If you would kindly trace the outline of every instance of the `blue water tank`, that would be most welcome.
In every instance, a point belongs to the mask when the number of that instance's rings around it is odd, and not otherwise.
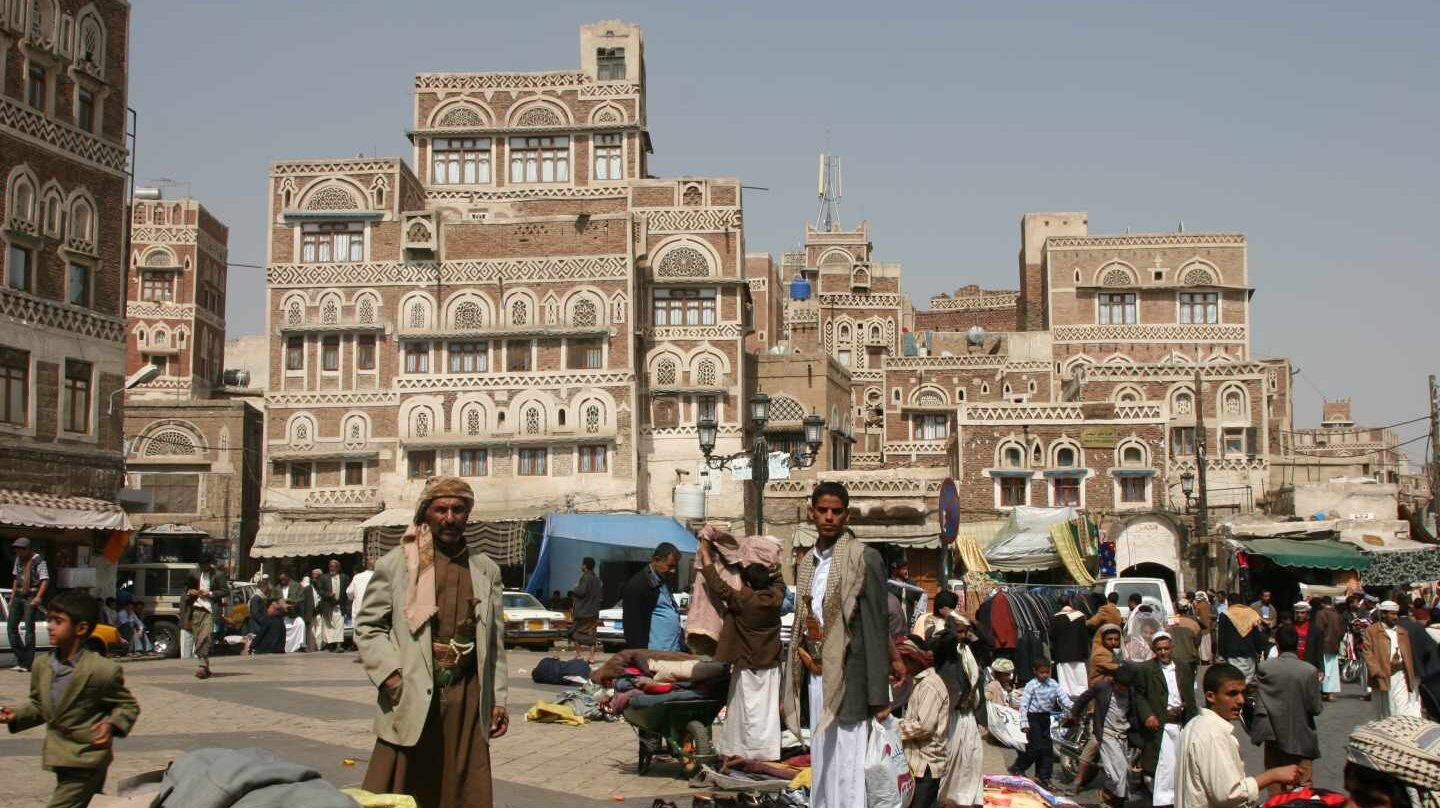
[[[789,284],[790,298],[796,301],[802,301],[810,299],[812,292],[812,286],[809,280],[802,275],[797,273]]]

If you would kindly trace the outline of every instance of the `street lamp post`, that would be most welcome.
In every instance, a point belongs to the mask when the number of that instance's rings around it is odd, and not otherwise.
[[[749,417],[754,435],[751,448],[728,456],[713,456],[719,427],[714,418],[700,418],[697,424],[699,442],[707,467],[716,470],[731,468],[736,461],[748,457],[751,471],[751,483],[754,487],[756,503],[756,528],[758,532],[764,532],[764,490],[769,478],[769,462],[770,448],[764,434],[764,428],[769,419],[770,398],[767,393],[757,392],[749,400]],[[808,468],[816,462],[822,441],[823,418],[813,413],[803,419],[806,448],[789,454],[791,466],[795,468]]]

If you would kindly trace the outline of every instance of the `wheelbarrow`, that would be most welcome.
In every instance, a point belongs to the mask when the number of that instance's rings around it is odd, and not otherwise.
[[[685,777],[692,777],[699,772],[702,764],[716,760],[710,729],[716,718],[725,705],[724,701],[707,699],[703,700],[667,702],[644,707],[626,707],[622,717],[636,731],[638,738],[638,773],[643,776],[648,772],[655,757],[667,757],[683,762]]]

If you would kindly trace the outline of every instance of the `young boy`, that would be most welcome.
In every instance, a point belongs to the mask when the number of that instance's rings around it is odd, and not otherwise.
[[[1182,730],[1176,773],[1176,808],[1231,808],[1259,803],[1261,790],[1275,784],[1290,786],[1300,783],[1301,773],[1297,765],[1287,765],[1267,770],[1257,777],[1246,776],[1237,741],[1233,734],[1231,722],[1238,720],[1245,698],[1246,677],[1241,670],[1231,664],[1217,664],[1207,669],[1203,682],[1206,708]]]
[[[1021,701],[1021,712],[1028,721],[1026,750],[1020,755],[1009,769],[1011,775],[1022,776],[1033,763],[1036,769],[1036,779],[1041,788],[1052,789],[1051,778],[1053,770],[1054,755],[1051,731],[1051,717],[1072,708],[1072,700],[1051,676],[1051,664],[1048,659],[1040,658],[1033,661],[1032,668],[1034,676],[1025,686]]]
[[[1122,664],[1112,677],[1102,678],[1077,698],[1070,713],[1071,720],[1085,720],[1085,708],[1093,702],[1095,708],[1089,719],[1093,721],[1093,735],[1097,740],[1104,781],[1102,792],[1102,803],[1108,807],[1124,806],[1129,796],[1128,790],[1130,766],[1127,748],[1140,742],[1130,690],[1137,680],[1136,670],[1130,664]],[[1085,784],[1079,777],[1071,789],[1077,792]]]
[[[12,734],[44,723],[47,727],[42,760],[44,768],[55,772],[57,785],[46,808],[84,808],[103,787],[112,756],[112,739],[128,734],[139,714],[139,705],[124,685],[121,666],[83,646],[101,616],[97,600],[81,592],[65,591],[52,598],[48,606],[48,624],[54,652],[32,670],[29,700],[13,708],[0,706],[0,723],[8,724]]]

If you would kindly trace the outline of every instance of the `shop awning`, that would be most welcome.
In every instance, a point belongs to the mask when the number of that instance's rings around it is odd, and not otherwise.
[[[254,558],[276,558],[333,555],[363,552],[363,532],[359,520],[275,520],[262,525],[256,535],[249,554]]]
[[[468,546],[481,551],[500,566],[523,564],[527,533],[535,518],[518,518],[488,521],[471,520],[466,526],[465,535]],[[413,509],[399,508],[385,511],[361,523],[362,532],[370,532],[373,540],[373,551],[384,554],[400,544],[406,529],[413,518]]]
[[[131,530],[131,525],[127,516],[118,504],[97,499],[82,497],[71,497],[0,489],[0,525],[69,530]]]
[[[138,529],[138,536],[142,537],[157,536],[183,536],[198,537],[209,536],[207,532],[190,525],[166,523],[160,524],[147,525]]]
[[[698,552],[698,541],[687,528],[668,516],[647,514],[605,513],[553,513],[546,517],[544,538],[535,567],[525,589],[541,597],[561,585],[551,585],[552,569],[557,578],[564,576],[566,586],[579,568],[583,557],[593,557],[602,564],[608,561],[647,562],[655,548],[664,541],[673,544],[684,557]],[[688,581],[681,579],[681,586],[688,586]],[[682,577],[687,566],[682,562]]]
[[[1372,557],[1360,551],[1351,544],[1333,539],[1302,540],[1277,538],[1234,539],[1244,552],[1262,556],[1281,566],[1317,569],[1365,571],[1372,566]]]

